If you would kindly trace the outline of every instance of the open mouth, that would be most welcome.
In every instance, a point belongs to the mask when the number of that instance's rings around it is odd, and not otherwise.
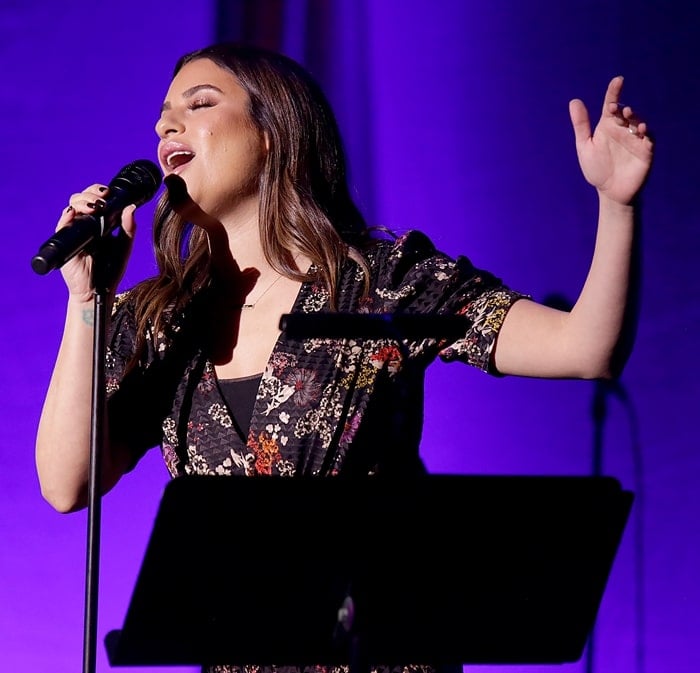
[[[167,156],[166,163],[171,170],[174,170],[190,162],[195,157],[193,152],[179,150],[171,153]]]

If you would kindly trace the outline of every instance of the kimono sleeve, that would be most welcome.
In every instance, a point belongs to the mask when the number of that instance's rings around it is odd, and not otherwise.
[[[492,364],[492,355],[499,332],[508,311],[515,301],[528,296],[511,289],[492,273],[475,267],[467,257],[461,256],[453,258],[439,251],[425,234],[411,230],[396,240],[386,260],[377,292],[387,303],[383,310],[414,312],[428,314],[465,316],[468,326],[464,336],[452,341],[434,339],[428,348],[424,343],[421,347],[446,362],[461,361],[492,374],[498,374]]]

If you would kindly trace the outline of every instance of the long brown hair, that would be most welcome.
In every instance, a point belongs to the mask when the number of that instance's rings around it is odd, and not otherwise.
[[[231,43],[213,45],[184,55],[176,64],[173,77],[187,64],[198,59],[208,59],[234,75],[249,97],[249,112],[252,123],[269,138],[269,148],[260,179],[260,200],[259,223],[263,252],[268,263],[283,276],[302,281],[311,279],[296,267],[292,253],[298,250],[311,259],[317,277],[328,290],[332,308],[335,304],[340,266],[347,257],[354,259],[366,272],[367,268],[360,250],[369,240],[368,227],[348,191],[345,156],[336,120],[327,99],[310,74],[290,58],[261,48]],[[137,327],[137,354],[142,351],[147,327],[160,331],[167,321],[164,315],[181,310],[210,280],[207,236],[203,230],[184,221],[172,209],[166,192],[160,198],[154,218],[153,239],[158,275],[134,287]]]

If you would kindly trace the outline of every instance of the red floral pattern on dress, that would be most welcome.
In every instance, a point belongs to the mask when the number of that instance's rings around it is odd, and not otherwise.
[[[255,458],[255,472],[259,475],[271,475],[273,465],[281,461],[281,455],[276,440],[265,432],[261,432],[257,439],[249,439],[248,445],[253,451]]]

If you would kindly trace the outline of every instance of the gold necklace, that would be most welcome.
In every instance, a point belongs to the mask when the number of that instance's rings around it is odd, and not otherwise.
[[[262,292],[254,302],[250,303],[245,303],[237,305],[234,305],[234,309],[241,310],[251,310],[255,308],[257,304],[278,281],[284,276],[278,275],[276,279]]]

